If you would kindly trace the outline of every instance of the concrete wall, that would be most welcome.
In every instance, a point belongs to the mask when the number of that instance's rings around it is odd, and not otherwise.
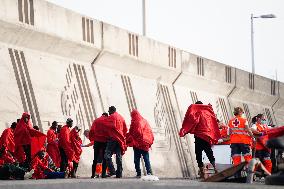
[[[130,124],[130,111],[137,108],[150,123],[155,135],[155,142],[150,153],[152,166],[154,173],[161,177],[196,177],[197,173],[194,150],[194,137],[189,135],[184,138],[179,138],[178,133],[187,107],[198,100],[212,104],[218,118],[226,124],[231,117],[233,106],[243,106],[248,117],[264,112],[273,124],[282,124],[284,112],[284,88],[283,84],[231,67],[133,33],[73,12],[57,6],[42,0],[0,0],[0,87],[1,91],[0,100],[0,127],[1,131],[22,115],[23,110],[32,113],[33,124],[38,125],[43,132],[47,131],[52,121],[57,120],[63,124],[67,117],[71,117],[85,129],[89,128],[92,122],[96,118],[111,105],[116,106],[119,113],[124,116],[128,125]],[[90,168],[92,161],[92,149],[84,148],[79,170],[80,176],[90,176]],[[129,176],[135,175],[132,149],[129,148],[124,157],[124,175]],[[82,135],[85,144],[89,142]]]

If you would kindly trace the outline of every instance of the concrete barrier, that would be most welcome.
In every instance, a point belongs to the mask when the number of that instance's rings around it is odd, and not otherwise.
[[[122,29],[67,10],[42,0],[0,0],[0,87],[1,91],[0,100],[0,115],[1,131],[22,115],[23,110],[31,113],[33,124],[38,125],[43,132],[47,131],[52,121],[56,120],[63,124],[67,117],[72,117],[75,123],[87,130],[91,125],[93,120],[102,114],[111,105],[116,106],[119,113],[124,116],[128,126],[130,122],[130,111],[137,108],[145,118],[149,121],[155,136],[155,142],[150,153],[152,166],[154,173],[161,177],[189,177],[193,178],[197,176],[197,168],[194,151],[194,137],[189,135],[184,138],[179,138],[178,133],[187,107],[198,100],[212,104],[218,118],[226,124],[231,117],[233,106],[243,106],[248,117],[254,114],[264,112],[271,122],[281,124],[284,113],[282,96],[284,92],[283,84],[256,75],[252,76],[246,72],[184,51],[169,45],[158,42]],[[92,148],[84,148],[79,170],[80,176],[90,176],[90,169],[92,161]],[[123,158],[125,176],[134,176],[133,152],[130,147]],[[81,134],[85,144],[89,142]]]

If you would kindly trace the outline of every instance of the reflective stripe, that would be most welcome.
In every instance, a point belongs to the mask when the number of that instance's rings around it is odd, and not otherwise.
[[[235,134],[240,135],[244,135],[249,136],[249,134],[245,132],[235,132],[235,131],[231,133],[232,135]]]
[[[245,128],[229,128],[232,130],[245,130]]]
[[[270,157],[264,157],[266,158],[262,158],[265,160],[271,160]]]

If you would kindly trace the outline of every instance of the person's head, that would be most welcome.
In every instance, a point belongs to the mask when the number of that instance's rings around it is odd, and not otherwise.
[[[58,125],[59,124],[55,121],[53,121],[51,127],[50,128],[54,130],[56,130]]]
[[[104,112],[102,115],[102,116],[107,117],[108,117],[108,113]]]
[[[195,104],[203,104],[203,102],[201,101],[196,101]]]
[[[74,127],[75,130],[78,134],[81,130],[81,127],[78,125]]]
[[[116,108],[114,106],[110,106],[108,112],[109,112],[109,116],[110,115],[116,112]]]
[[[26,113],[23,113],[22,117],[25,123],[28,123],[30,119],[30,115],[29,114],[25,112]]]
[[[242,108],[240,107],[235,107],[234,110],[234,115],[237,116],[242,116],[242,115],[244,112]]]
[[[252,121],[252,124],[256,124],[257,120],[257,116],[254,116],[251,121]]]
[[[69,117],[66,121],[66,124],[70,129],[73,125],[73,120],[70,118]]]
[[[17,123],[20,123],[18,122],[22,119],[17,119]]]
[[[56,133],[60,133],[60,131],[62,127],[62,125],[58,125],[57,128]]]
[[[262,124],[266,124],[266,120],[263,114],[258,114],[257,117],[257,123]]]
[[[90,131],[89,129],[86,129],[83,134],[84,134],[85,137],[89,139],[89,135]]]
[[[12,130],[16,130],[15,129],[17,125],[17,123],[15,122],[13,122],[10,127]]]
[[[219,128],[220,130],[222,127],[221,123],[219,119],[216,120]]]
[[[38,152],[38,156],[40,159],[44,159],[45,155],[45,152],[42,150]]]
[[[38,126],[36,125],[32,127],[34,128],[34,129],[39,131],[40,130]]]

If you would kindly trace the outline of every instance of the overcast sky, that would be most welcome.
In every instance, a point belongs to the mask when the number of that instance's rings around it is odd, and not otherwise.
[[[248,71],[251,71],[251,50],[250,27],[250,13],[257,15],[274,13],[278,18],[270,19],[254,19],[255,41],[255,69],[257,74],[275,79],[277,69],[278,80],[284,82],[284,0],[146,0],[147,28],[147,36],[154,39],[177,47],[204,57]],[[141,34],[142,32],[142,0],[49,0],[49,1],[91,17],[126,29]]]

